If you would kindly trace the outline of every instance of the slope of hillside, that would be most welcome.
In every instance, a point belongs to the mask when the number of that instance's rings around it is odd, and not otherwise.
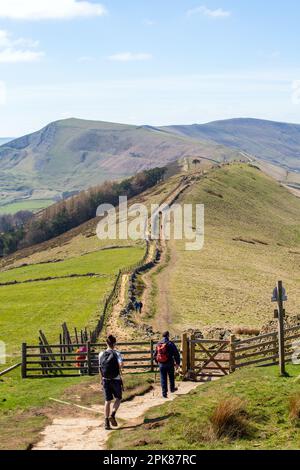
[[[153,278],[156,297],[156,316],[153,322],[154,327],[161,330],[167,327],[178,333],[187,328],[200,328],[206,326],[228,327],[236,325],[258,327],[271,318],[273,313],[273,307],[270,302],[271,294],[277,280],[283,278],[289,294],[288,312],[294,314],[299,312],[298,282],[300,275],[300,201],[277,183],[252,166],[241,164],[233,164],[212,171],[183,194],[181,203],[205,204],[205,247],[199,252],[185,251],[185,244],[180,241],[172,241],[168,244],[169,254],[169,264]]]
[[[290,413],[291,407],[290,403],[292,397],[299,399],[299,380],[295,380],[300,372],[299,366],[289,364],[288,369],[290,376],[286,378],[278,377],[278,367],[258,368],[247,368],[214,382],[204,383],[191,393],[176,399],[172,402],[151,408],[138,426],[126,426],[126,432],[122,429],[115,431],[110,437],[109,450],[170,450],[174,451],[183,450],[290,450],[298,450],[300,434],[299,425],[299,418],[294,420]],[[240,413],[230,416],[223,403],[230,403],[233,408],[240,406]],[[224,414],[219,413],[219,426],[217,420],[213,420],[213,414],[219,405]],[[222,429],[221,425],[223,421],[227,422]]]
[[[7,204],[19,199],[49,199],[48,195],[51,194],[53,199],[67,195],[71,191],[76,191],[90,187],[110,179],[116,179],[135,174],[139,171],[157,166],[162,166],[187,156],[194,156],[214,159],[218,161],[230,160],[238,157],[237,152],[214,143],[203,141],[194,141],[146,126],[139,127],[119,124],[72,119],[51,123],[43,129],[33,134],[22,137],[0,147],[0,205]]]
[[[268,121],[256,119],[233,119],[213,122],[201,125],[197,124],[165,127],[163,129],[178,135],[196,139],[207,139],[223,145],[238,149],[249,153],[257,157],[279,165],[289,170],[300,170],[300,125]]]

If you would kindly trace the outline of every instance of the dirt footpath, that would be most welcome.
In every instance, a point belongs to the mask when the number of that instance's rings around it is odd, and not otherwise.
[[[32,450],[105,450],[107,441],[109,436],[113,431],[106,432],[103,427],[103,407],[93,406],[87,416],[79,417],[70,410],[70,416],[59,417],[54,419],[51,425],[47,426],[41,434],[41,441]],[[144,395],[122,404],[117,417],[121,421],[121,426],[138,425],[143,421],[144,414],[151,408],[173,400],[178,396],[186,394],[193,390],[200,385],[199,383],[185,382],[178,383],[178,391],[167,399],[162,399],[160,386],[156,385],[151,391]]]

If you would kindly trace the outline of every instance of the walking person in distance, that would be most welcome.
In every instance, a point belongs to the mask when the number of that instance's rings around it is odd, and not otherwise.
[[[105,400],[104,412],[105,418],[104,426],[106,430],[110,430],[112,425],[113,427],[117,427],[116,414],[121,404],[123,388],[123,382],[121,376],[121,370],[123,366],[123,359],[120,353],[115,348],[117,340],[114,336],[110,335],[107,339],[107,350],[99,354],[99,368],[102,381]],[[112,412],[111,410],[112,400],[115,400],[113,405]]]
[[[154,356],[155,361],[159,365],[161,382],[162,390],[162,394],[164,398],[168,398],[168,378],[169,380],[170,390],[172,394],[177,391],[175,384],[175,367],[177,370],[180,366],[180,354],[175,344],[169,339],[170,335],[167,330],[163,335],[163,339],[157,344],[156,350]]]

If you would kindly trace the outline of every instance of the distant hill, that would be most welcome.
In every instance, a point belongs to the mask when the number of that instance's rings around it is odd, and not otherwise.
[[[288,170],[296,171],[300,171],[300,125],[276,122],[254,119],[233,119],[213,122],[206,124],[183,125],[166,127],[162,129],[173,133],[178,136],[182,136],[194,139],[207,139],[223,145],[238,149],[249,153],[259,158],[280,166]]]
[[[13,138],[3,137],[1,138],[0,136],[0,145],[3,145],[7,143],[8,142],[13,140]]]
[[[188,156],[214,159],[218,161],[230,160],[237,157],[237,152],[214,143],[203,141],[193,141],[185,137],[177,136],[165,131],[147,126],[133,126],[103,122],[69,119],[52,123],[39,131],[4,144],[0,148],[0,205],[21,200],[36,199],[48,201],[52,198],[62,197],[65,193],[81,190],[111,179],[119,179],[156,166],[164,166],[169,163]]]

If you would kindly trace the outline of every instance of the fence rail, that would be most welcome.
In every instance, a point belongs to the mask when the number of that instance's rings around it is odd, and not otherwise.
[[[278,364],[280,358],[278,333],[269,333],[263,335],[241,340],[232,335],[229,340],[220,340],[198,339],[194,336],[182,335],[181,341],[175,341],[180,347],[182,362],[182,376],[196,380],[200,377],[222,377],[245,367],[252,366],[261,367]],[[32,345],[22,344],[22,378],[78,377],[80,375],[97,375],[99,370],[98,361],[99,353],[106,348],[106,344],[88,342],[84,344],[80,343],[70,345],[59,344],[47,345],[46,349],[40,345]],[[155,370],[154,353],[156,340],[142,341],[128,343],[124,342],[117,344],[124,359],[124,368],[126,372],[141,371],[150,372]],[[300,326],[284,329],[284,340],[285,362],[291,361],[293,353],[293,345],[295,340],[300,340]],[[79,348],[85,346],[85,352],[79,352]]]
[[[0,372],[0,377],[5,375],[20,367],[21,367],[22,364],[20,363],[18,363]]]
[[[92,343],[88,342],[85,344],[72,344],[73,351],[64,352],[69,345],[47,345],[47,352],[41,352],[41,347],[36,345],[28,345],[24,343],[22,346],[22,378],[71,377],[82,375],[97,375],[99,372],[99,353],[106,348],[106,343]],[[154,340],[146,342],[119,343],[118,345],[124,360],[124,368],[127,372],[131,371],[154,371],[156,366],[153,359],[154,353]],[[85,351],[78,351],[81,347],[85,347]]]

